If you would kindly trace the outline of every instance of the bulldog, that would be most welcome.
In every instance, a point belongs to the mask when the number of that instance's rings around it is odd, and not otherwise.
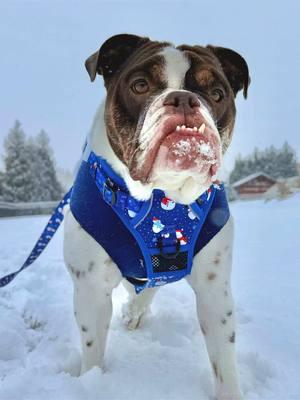
[[[149,202],[154,190],[161,190],[173,204],[191,205],[216,182],[221,169],[222,159],[231,141],[236,112],[235,97],[242,89],[245,99],[250,81],[247,63],[242,56],[230,49],[214,46],[182,45],[177,47],[167,42],[152,41],[148,38],[125,34],[112,36],[93,54],[87,59],[85,65],[92,82],[98,75],[102,75],[107,93],[95,116],[83,155],[83,162],[87,161],[88,155],[92,153],[100,157],[126,185],[130,198],[140,202]],[[74,311],[82,342],[82,373],[95,366],[102,368],[107,335],[112,314],[112,292],[122,280],[129,293],[128,302],[123,308],[123,320],[129,329],[136,329],[147,311],[159,287],[149,287],[137,294],[131,282],[125,279],[113,258],[81,224],[70,208],[65,215],[64,258],[74,284]],[[226,223],[193,258],[191,271],[186,277],[196,296],[199,323],[204,336],[215,382],[216,398],[220,400],[241,398],[237,372],[235,350],[235,314],[230,282],[233,236],[233,222],[230,216]],[[97,204],[89,203],[86,195],[81,191],[81,207],[97,208]],[[185,243],[180,235],[180,243]]]

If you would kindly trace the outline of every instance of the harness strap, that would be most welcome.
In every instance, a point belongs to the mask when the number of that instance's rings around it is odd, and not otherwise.
[[[20,269],[1,278],[0,281],[0,287],[3,287],[7,285],[23,270],[30,266],[42,253],[55,234],[64,218],[63,210],[64,206],[70,202],[71,192],[72,194],[72,187],[65,195],[56,208],[53,213],[43,231],[40,237],[33,248],[30,254]]]
[[[115,173],[105,161],[105,160],[91,152],[88,158],[87,162],[89,165],[90,170],[96,184],[104,200],[108,205],[117,207],[122,210],[129,207],[133,211],[137,213],[139,212],[144,202],[138,200],[131,196],[127,189],[124,181],[117,175]]]

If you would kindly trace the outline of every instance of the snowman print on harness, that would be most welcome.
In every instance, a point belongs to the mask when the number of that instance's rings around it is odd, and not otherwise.
[[[152,231],[157,234],[161,232],[161,237],[165,239],[169,239],[171,235],[172,236],[175,236],[177,241],[179,241],[180,245],[186,245],[188,241],[187,237],[183,235],[183,229],[174,229],[174,227],[172,228],[170,232],[170,227],[166,227],[164,223],[158,218],[154,216],[152,220],[153,224],[152,227]],[[170,211],[174,209],[176,205],[176,203],[171,199],[167,197],[163,197],[160,204],[161,208],[166,211]],[[188,210],[188,215],[191,220],[193,220],[196,216],[190,208]]]
[[[173,210],[175,208],[176,204],[174,201],[167,197],[163,197],[161,201],[161,208],[164,210]]]

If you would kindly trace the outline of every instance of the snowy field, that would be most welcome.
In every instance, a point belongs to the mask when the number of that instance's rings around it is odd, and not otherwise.
[[[81,377],[77,377],[80,366],[79,338],[72,310],[72,284],[62,262],[62,229],[40,259],[5,289],[0,289],[0,400],[163,400],[188,400],[211,399],[213,392],[208,360],[196,317],[194,295],[185,281],[162,287],[153,303],[152,313],[137,331],[126,331],[121,320],[121,305],[126,299],[126,293],[121,285],[114,293],[114,312],[106,355],[106,369],[104,373],[95,368]],[[232,203],[231,209],[235,218],[236,230],[233,277],[233,287],[237,308],[237,347],[240,376],[245,399],[274,399],[279,400],[300,399],[300,339],[300,242],[299,238],[300,216],[300,195],[284,201],[264,203],[260,201]],[[0,275],[16,269],[21,265],[45,224],[47,217],[20,217],[0,219]]]

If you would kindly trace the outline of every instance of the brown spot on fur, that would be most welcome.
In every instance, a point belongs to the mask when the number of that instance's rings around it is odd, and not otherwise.
[[[72,265],[69,265],[70,271],[74,274],[75,274],[75,270]]]
[[[82,325],[81,328],[82,332],[87,332],[88,330],[88,328]]]
[[[220,263],[220,259],[221,258],[217,257],[214,259],[214,263],[217,265]]]
[[[85,343],[87,344],[86,345],[89,347],[91,347],[93,343],[93,341],[89,341]]]
[[[107,267],[111,267],[112,263],[113,263],[112,259],[108,258],[110,259],[105,260],[104,263]]]
[[[231,316],[232,315],[232,311],[228,311],[230,312],[227,312],[227,316]]]
[[[224,317],[221,321],[224,326],[227,322],[227,321]]]
[[[234,331],[230,337],[229,336],[229,340],[231,343],[235,343],[235,333]]]
[[[91,272],[93,270],[95,263],[94,261],[90,261],[88,265],[88,271]]]
[[[208,281],[209,280],[214,280],[216,278],[216,274],[213,272],[211,272],[207,274]]]
[[[200,324],[201,332],[202,330],[203,335],[206,335],[206,331],[202,324]]]
[[[217,364],[214,362],[212,363],[214,372],[216,377],[218,378],[218,371]]]

